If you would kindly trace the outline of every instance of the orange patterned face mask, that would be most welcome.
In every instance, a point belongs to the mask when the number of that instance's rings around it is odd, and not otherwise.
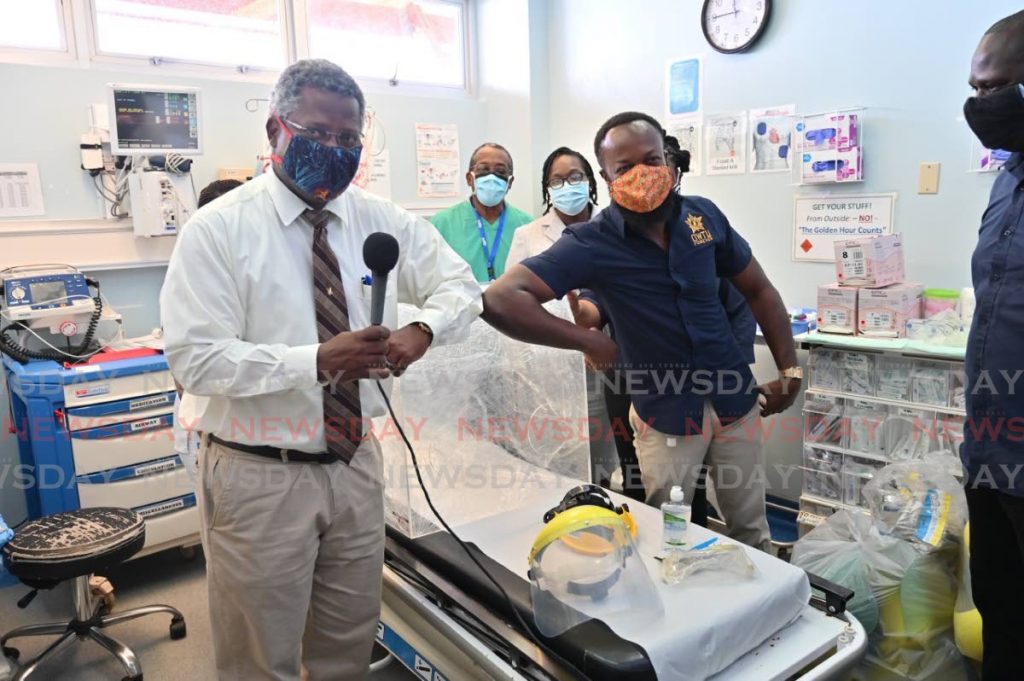
[[[663,204],[674,184],[674,172],[667,166],[653,166],[640,164],[635,166],[609,184],[610,197],[620,206],[636,213],[649,213]]]

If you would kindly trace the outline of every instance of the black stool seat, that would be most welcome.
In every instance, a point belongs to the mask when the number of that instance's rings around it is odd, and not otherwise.
[[[60,513],[27,522],[17,528],[15,536],[3,549],[4,564],[11,573],[26,582],[61,581],[100,571],[123,562],[142,549],[145,542],[145,525],[143,517],[128,508],[99,507]]]
[[[69,621],[21,626],[0,636],[0,646],[5,657],[17,660],[21,653],[7,643],[13,639],[40,636],[59,636],[44,651],[21,667],[13,681],[26,681],[46,659],[75,641],[92,640],[119,660],[127,675],[124,681],[143,681],[143,674],[138,659],[131,649],[105,633],[104,629],[151,615],[164,614],[171,616],[170,635],[172,639],[183,639],[187,633],[184,617],[179,610],[167,605],[152,605],[111,614],[106,604],[93,598],[90,587],[90,575],[122,563],[140,551],[146,542],[144,517],[129,509],[108,507],[86,509],[56,514],[25,523],[16,528],[14,538],[3,548],[2,557],[9,571],[35,590],[19,602],[19,607],[26,608],[39,589],[49,589],[66,580],[72,580],[72,595],[77,616]]]

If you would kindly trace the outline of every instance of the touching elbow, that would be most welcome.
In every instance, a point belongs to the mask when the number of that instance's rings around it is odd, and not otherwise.
[[[483,309],[480,316],[489,323],[493,324],[502,318],[503,311],[501,298],[500,294],[489,290],[484,292],[482,299],[482,305]]]
[[[483,311],[481,316],[485,321],[499,329],[505,325],[511,314],[511,305],[513,298],[511,291],[508,287],[493,284],[483,293]]]

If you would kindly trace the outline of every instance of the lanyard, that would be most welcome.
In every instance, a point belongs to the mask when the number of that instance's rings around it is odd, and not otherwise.
[[[496,277],[494,265],[500,245],[507,212],[503,209],[500,215],[494,242],[489,249],[485,230],[484,221],[481,215],[477,211],[477,224],[486,261],[488,277],[490,281],[494,281]]]

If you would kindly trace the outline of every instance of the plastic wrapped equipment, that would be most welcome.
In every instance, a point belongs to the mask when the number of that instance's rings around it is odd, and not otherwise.
[[[742,546],[715,538],[690,549],[669,551],[662,559],[661,571],[663,581],[668,584],[679,584],[684,586],[705,585],[711,583],[728,583],[743,579],[749,579],[757,576],[757,569]]]
[[[871,681],[906,679],[913,681],[962,681],[966,678],[962,659],[953,639],[953,616],[958,593],[960,553],[966,519],[966,502],[960,485],[946,467],[930,460],[893,464],[878,471],[862,492],[870,514],[841,510],[796,542],[791,563],[856,591],[848,609],[862,622],[869,635],[869,650],[856,678]]]
[[[395,382],[391,400],[397,416],[416,450],[421,472],[434,504],[452,528],[516,508],[532,506],[547,490],[590,478],[589,416],[587,410],[583,356],[578,352],[522,343],[508,338],[480,319],[471,324],[466,341],[433,347]],[[374,429],[384,453],[385,505],[387,523],[414,538],[437,530],[437,523],[427,506],[405,446],[390,418],[374,420]],[[398,327],[408,324],[418,311],[410,305],[398,305]],[[549,302],[545,307],[553,313],[571,320],[567,300]]]

